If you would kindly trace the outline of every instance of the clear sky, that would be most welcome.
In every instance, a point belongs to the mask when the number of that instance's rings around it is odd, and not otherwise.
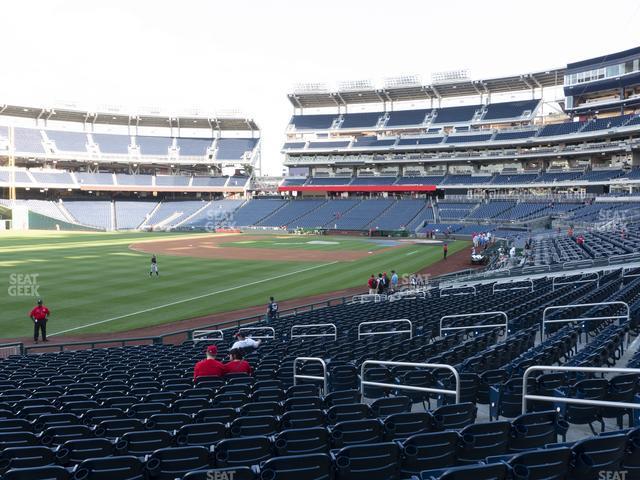
[[[500,0],[440,2],[424,0],[322,0],[317,2],[297,0],[10,0],[3,2],[3,27],[0,31],[2,66],[0,77],[0,102],[20,101],[52,105],[59,101],[127,106],[158,105],[174,108],[198,106],[211,111],[238,109],[257,120],[263,134],[263,163],[270,174],[280,172],[283,133],[292,108],[285,96],[296,83],[307,82],[376,79],[407,74],[419,74],[428,81],[431,72],[468,68],[473,78],[485,78],[564,66],[569,62],[639,46],[640,2],[636,0],[541,0],[534,2]]]

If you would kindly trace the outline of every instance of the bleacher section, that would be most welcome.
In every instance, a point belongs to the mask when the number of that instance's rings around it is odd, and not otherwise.
[[[188,186],[190,182],[190,177],[186,176],[174,175],[157,175],[156,178],[156,185],[161,186]]]
[[[343,120],[339,128],[345,129],[350,128],[372,128],[377,126],[378,122],[382,115],[381,112],[374,112],[370,113],[357,113],[347,114],[343,115]]]
[[[295,226],[297,219],[307,214],[320,206],[327,201],[323,199],[317,200],[293,200],[288,202],[274,213],[256,224],[259,226],[273,227],[290,226]]]
[[[251,153],[255,148],[258,142],[258,140],[254,138],[221,138],[216,141],[216,152],[215,156],[216,160],[231,161],[235,160],[239,161],[244,158],[245,154]]]
[[[76,172],[75,176],[77,180],[80,185],[114,185],[113,174],[109,173],[94,173]]]
[[[477,111],[482,110],[482,105],[470,105],[466,106],[450,107],[437,110],[436,117],[433,122],[435,124],[445,124],[447,125],[461,123],[470,123]]]
[[[150,191],[154,184],[158,191],[174,191],[178,189],[197,191],[201,188],[205,191],[219,187],[221,192],[223,187],[238,191],[249,187],[249,177],[236,176],[230,177],[213,177],[177,175],[159,175],[155,176],[146,174],[136,175],[116,173],[115,177],[117,183],[114,183],[114,174],[102,172],[98,173],[77,172],[71,173],[63,171],[30,169],[29,174],[24,170],[15,170],[15,181],[20,184],[26,184],[35,188],[76,189],[91,186],[98,190],[118,190],[117,186],[136,187],[142,190]],[[0,170],[0,186],[10,183],[10,174],[8,170]],[[102,187],[115,187],[113,188],[100,188]]]
[[[177,138],[176,143],[179,150],[179,154],[182,156],[204,156],[207,154],[207,150],[212,147],[213,139],[191,138]]]
[[[31,173],[36,182],[42,184],[49,184],[56,183],[60,184],[69,185],[74,184],[70,174],[65,172],[61,173],[41,172],[32,170]]]
[[[16,200],[16,205],[28,208],[29,210],[41,215],[62,221],[69,222],[70,219],[66,217],[60,208],[57,202],[42,200]],[[7,199],[0,199],[0,204],[8,207],[12,205],[11,201]]]
[[[86,153],[88,142],[87,135],[83,133],[67,131],[63,131],[47,130],[46,133],[47,137],[54,142],[57,150],[63,152],[79,152]]]
[[[492,219],[497,216],[504,213],[515,206],[515,202],[509,201],[492,201],[492,202],[481,205],[471,213],[468,217],[470,219],[483,219],[485,220]]]
[[[158,208],[153,213],[146,222],[147,227],[151,227],[160,226],[165,228],[174,226],[183,221],[205,206],[207,202],[199,200],[195,201],[176,201],[162,202]]]
[[[257,224],[263,219],[285,205],[286,201],[279,199],[256,199],[245,203],[241,208],[234,212],[231,225],[242,226],[249,226]]]
[[[193,378],[194,364],[203,358],[203,348],[214,341],[119,347],[13,356],[0,360],[1,436],[3,451],[2,475],[9,480],[129,479],[146,478],[149,471],[158,480],[196,479],[233,474],[234,480],[320,480],[496,479],[531,478],[595,479],[603,468],[618,468],[634,479],[640,470],[636,451],[640,430],[625,411],[528,401],[522,409],[523,372],[531,365],[622,367],[637,365],[637,355],[625,356],[628,336],[637,337],[640,302],[640,278],[623,283],[618,270],[603,275],[600,283],[554,286],[549,279],[535,280],[535,291],[492,291],[493,284],[478,287],[477,295],[441,295],[390,302],[339,305],[290,314],[271,321],[276,336],[245,356],[253,368],[253,375]],[[542,371],[530,377],[529,394],[632,403],[639,391],[637,376],[616,374],[596,378]],[[632,317],[619,323],[606,318],[621,312],[618,306],[594,307],[584,313],[605,319],[551,328],[537,340],[542,312],[549,306],[590,303],[615,300],[629,304]],[[442,315],[503,310],[508,317],[511,331],[507,337],[490,327],[480,332],[445,332],[439,323]],[[369,365],[360,377],[363,362],[374,359],[384,361],[445,363],[455,368],[460,379],[459,397],[402,388],[406,386],[448,389],[455,388],[450,372],[399,365]],[[359,339],[354,323],[404,317],[412,322],[412,339],[405,334],[385,335],[373,326],[368,332],[379,333]],[[293,325],[336,324],[337,337],[289,338]],[[305,377],[294,383],[294,375],[324,376],[317,362],[295,361],[300,356],[322,358],[327,366],[327,385]],[[227,329],[217,343],[219,360],[226,358],[235,330]],[[362,380],[391,384],[392,388],[361,384]],[[580,341],[583,332],[591,337],[589,343]],[[317,336],[318,326],[306,329]],[[469,326],[459,319],[451,325]]]
[[[372,223],[372,218],[376,218],[386,210],[393,204],[393,200],[389,199],[379,199],[375,200],[363,201],[357,205],[350,209],[345,213],[336,218],[334,227],[338,229],[351,230],[364,230],[368,224]]]
[[[15,127],[14,132],[15,152],[24,152],[42,154],[46,153],[42,142],[42,136],[39,130],[19,127]]]
[[[217,228],[236,225],[234,212],[243,205],[244,200],[223,200],[209,202],[206,207],[198,212],[179,226],[182,229],[204,229],[208,231],[213,231]],[[181,220],[187,219],[184,215]]]
[[[486,108],[486,112],[481,119],[487,121],[485,120],[507,119],[511,118],[516,119],[522,117],[529,117],[535,111],[541,100],[529,100],[527,101],[517,101],[501,103],[491,103]]]
[[[344,199],[346,200],[330,200],[321,205],[321,206],[300,218],[295,222],[297,227],[306,228],[320,228],[324,226],[328,228],[333,228],[335,225],[345,213],[359,203],[359,200]]]
[[[94,158],[96,154],[106,158],[110,155],[130,155],[130,147],[137,147],[140,155],[147,156],[174,158],[187,157],[205,157],[214,144],[214,138],[197,138],[141,135],[131,136],[120,133],[90,133],[74,131],[17,127],[13,127],[15,134],[15,152],[21,155],[61,155],[75,154],[87,158]],[[231,138],[223,137],[215,140],[216,158],[221,161],[242,161],[247,157],[251,157],[258,144],[258,138]],[[0,138],[8,138],[8,127],[0,125]],[[47,144],[49,151],[45,151],[45,138],[49,140]],[[137,158],[137,152],[133,150],[131,155]],[[175,143],[176,151],[172,150]],[[96,153],[94,145],[98,147]]]
[[[412,222],[421,212],[427,208],[428,203],[423,200],[413,199],[405,199],[397,201],[386,210],[381,213],[378,217],[370,222],[367,227],[374,230],[399,230],[404,229],[408,230]]]
[[[192,186],[221,187],[225,185],[227,181],[227,177],[201,177],[197,176],[193,177]]]
[[[104,154],[127,155],[129,151],[129,147],[131,144],[131,139],[128,135],[110,134],[93,133],[92,136],[94,143],[98,145],[100,152]]]
[[[139,201],[117,201],[115,204],[115,228],[119,230],[126,230],[137,229],[149,216],[154,209],[158,204],[157,202]]]
[[[408,126],[421,125],[424,123],[426,116],[430,114],[432,110],[415,109],[415,110],[393,111],[389,113],[389,117],[386,123],[386,127],[404,127]]]
[[[168,150],[173,145],[173,138],[164,137],[136,136],[136,145],[139,147],[141,155],[147,155],[164,156],[168,155]]]
[[[152,185],[153,177],[152,175],[132,175],[116,174],[116,181],[118,185],[139,185],[148,186]]]
[[[113,225],[111,213],[112,203],[109,201],[65,201],[64,206],[71,215],[81,224],[105,230],[113,230]]]

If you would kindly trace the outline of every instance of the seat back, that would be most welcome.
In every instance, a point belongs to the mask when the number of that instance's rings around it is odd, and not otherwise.
[[[329,453],[330,438],[329,433],[326,428],[320,427],[314,428],[288,429],[282,431],[275,437],[274,444],[275,449],[278,456],[295,455],[317,453]]]
[[[440,469],[454,466],[456,463],[456,446],[460,438],[457,432],[451,431],[437,432],[414,435],[406,439],[402,444],[404,452],[401,468],[401,472],[406,476],[417,475],[423,470]]]
[[[382,443],[348,446],[338,451],[335,455],[336,476],[337,480],[369,480],[393,478],[397,478],[401,457],[401,450],[398,444],[394,442],[386,442]]]

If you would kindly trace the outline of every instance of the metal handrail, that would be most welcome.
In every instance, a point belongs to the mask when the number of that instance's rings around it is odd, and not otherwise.
[[[505,311],[492,311],[488,312],[478,312],[465,314],[447,315],[440,318],[440,334],[441,336],[443,331],[458,330],[465,330],[479,328],[505,328],[505,335],[508,335],[509,331],[508,324],[508,317]],[[499,324],[481,324],[457,327],[449,327],[443,328],[443,323],[445,319],[449,319],[486,316],[499,316],[497,315],[503,316],[506,322]]]
[[[323,391],[325,395],[328,391],[327,371],[326,362],[322,358],[316,357],[298,357],[294,359],[293,368],[293,386],[297,385],[297,379],[318,380],[322,380],[323,382],[324,389]],[[297,367],[298,361],[316,361],[322,364],[323,370],[323,377],[314,376],[310,375],[303,375],[297,374]]]
[[[120,346],[124,346],[129,342],[139,342],[150,341],[154,344],[162,344],[162,337],[157,336],[155,337],[137,337],[117,339],[95,340],[54,344],[46,343],[34,345],[27,345],[23,347],[24,354],[26,354],[33,350],[44,350],[57,349],[61,352],[65,350],[65,347],[74,346],[89,346],[92,350],[98,345],[120,344]]]
[[[16,354],[23,354],[25,346],[22,342],[16,342],[12,343],[9,343],[0,345],[0,350],[9,349],[13,347],[17,347],[18,353]],[[1,359],[2,355],[0,355]]]
[[[323,323],[319,324],[297,325],[292,325],[290,332],[290,339],[296,338],[319,337],[334,337],[334,341],[337,341],[337,328],[335,324],[331,323]],[[308,328],[317,327],[329,327],[327,326],[333,327],[333,333],[315,334],[302,334],[294,335],[294,329]]]
[[[364,386],[371,386],[385,388],[389,388],[399,390],[405,390],[454,395],[456,404],[460,402],[460,377],[458,371],[450,365],[445,364],[404,362],[369,360],[365,360],[361,367],[361,394],[364,398]],[[455,390],[451,390],[396,384],[391,384],[368,381],[365,380],[365,368],[367,365],[400,366],[440,369],[446,369],[453,373],[455,380]]]
[[[192,333],[192,342],[205,341],[213,341],[215,342],[224,340],[224,334],[223,330],[194,330]],[[218,338],[209,338],[205,336],[199,338],[199,335],[208,335],[215,333],[219,334]]]
[[[359,304],[368,303],[371,301],[375,303],[381,303],[387,299],[387,294],[363,294],[361,295],[356,295],[352,297],[351,303],[361,303]]]
[[[543,311],[541,337],[543,339],[545,338],[546,330],[546,324],[551,323],[566,323],[580,321],[591,321],[613,319],[619,320],[624,319],[630,322],[630,307],[626,302],[620,301],[613,301],[609,302],[589,303],[584,304],[566,305],[546,307]],[[627,313],[623,315],[611,315],[596,317],[582,317],[563,319],[547,320],[547,313],[550,311],[574,308],[579,307],[586,307],[609,306],[611,305],[617,305],[625,307]]]
[[[640,277],[640,273],[629,273],[627,272],[640,271],[640,268],[636,267],[626,267],[622,269],[621,274],[622,278],[633,278]]]
[[[640,403],[615,402],[609,401],[547,396],[533,395],[527,394],[527,381],[530,373],[534,371],[549,371],[589,373],[627,373],[640,375],[640,369],[636,368],[586,367],[555,366],[531,366],[525,370],[523,377],[522,404],[522,414],[527,413],[527,400],[545,401],[559,403],[620,408],[635,409],[640,409]]]
[[[361,340],[362,336],[379,335],[400,334],[405,333],[409,333],[411,340],[413,337],[413,327],[412,322],[408,319],[396,319],[394,320],[368,321],[358,324],[358,340]],[[378,332],[362,332],[361,330],[363,325],[384,324],[394,323],[397,322],[405,322],[409,324],[409,330],[398,330]]]
[[[532,279],[524,279],[522,280],[512,280],[508,282],[502,283],[497,283],[493,284],[492,290],[492,294],[495,294],[497,292],[507,291],[520,290],[530,289],[530,293],[534,293],[534,283]],[[526,283],[529,285],[517,287],[512,286],[509,288],[500,289],[496,289],[497,286],[506,285],[511,285],[518,284],[521,283]]]
[[[451,285],[440,288],[440,297],[455,296],[464,295],[468,295],[472,294],[473,296],[477,296],[477,290],[476,286],[472,285],[462,285],[454,286],[456,285]],[[464,288],[468,288],[472,289],[472,293],[451,293],[446,295],[442,294],[447,290],[466,289]]]
[[[600,277],[599,272],[588,272],[586,273],[557,277],[552,277],[552,292],[555,292],[556,285],[566,285],[583,284],[595,282],[598,289],[600,285]],[[570,281],[562,282],[557,281],[557,279],[562,279],[571,278],[579,275],[582,277],[578,279]],[[595,278],[584,278],[589,275],[595,275]]]
[[[276,337],[275,329],[273,327],[261,326],[256,326],[254,327],[242,327],[238,329],[239,332],[243,331],[247,331],[266,330],[272,333],[272,335],[270,336],[264,336],[266,335],[259,336],[251,335],[252,338],[263,339],[275,339]]]

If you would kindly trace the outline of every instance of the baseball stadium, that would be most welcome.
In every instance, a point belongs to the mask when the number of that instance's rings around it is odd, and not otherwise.
[[[256,114],[199,107],[113,105],[98,98],[88,103],[0,99],[0,277],[6,285],[0,291],[0,480],[640,480],[640,47],[631,44],[605,52],[573,40],[567,59],[519,71],[520,60],[533,45],[484,52],[493,74],[474,76],[466,69],[365,80],[325,79],[311,64],[339,63],[339,52],[305,50],[305,61],[290,65],[320,77],[290,86],[277,97],[285,119],[255,103]],[[223,48],[236,52],[237,46],[199,32],[193,49],[218,48],[216,77],[232,75]],[[280,56],[257,62],[238,57],[238,72],[265,78],[257,93],[263,97]],[[161,36],[133,6],[104,9],[140,20],[140,42]],[[437,60],[416,47],[411,64]],[[396,63],[382,55],[379,67],[393,75]],[[410,23],[409,12],[401,9],[388,15]],[[187,2],[172,10],[177,17],[195,7]],[[302,6],[311,23],[325,15]],[[294,40],[314,42],[312,33],[298,31]],[[185,90],[202,84],[179,75]],[[77,8],[66,13],[102,20]],[[237,17],[222,29],[248,25]],[[224,95],[246,107],[246,98]]]

